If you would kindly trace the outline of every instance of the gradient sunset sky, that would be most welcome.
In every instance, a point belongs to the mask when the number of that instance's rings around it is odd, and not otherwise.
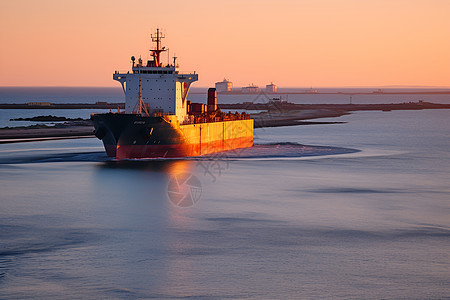
[[[450,87],[450,1],[444,0],[233,0],[224,1],[204,0],[135,1],[97,0],[84,1],[28,0],[0,0],[0,86],[118,86],[111,78],[115,70],[129,70],[131,55],[148,59],[151,44],[150,35],[159,26],[166,36],[162,44],[170,49],[170,56],[176,54],[182,70],[199,72],[199,82],[194,86],[201,87],[211,86],[226,77],[239,87],[253,83],[261,86],[273,82],[280,86],[299,86],[304,87],[414,85]]]

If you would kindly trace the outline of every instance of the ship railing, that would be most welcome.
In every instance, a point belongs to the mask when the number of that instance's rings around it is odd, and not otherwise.
[[[202,113],[196,112],[189,114],[187,119],[182,124],[193,124],[208,123],[228,121],[246,120],[250,120],[250,115],[244,112],[239,114],[238,112],[234,113],[228,112],[228,113],[217,111],[212,113],[204,112]]]
[[[174,73],[172,74],[178,74],[191,75],[195,75],[197,74],[196,71],[182,71],[176,70],[172,72]],[[115,69],[114,74],[130,74],[130,72],[129,70],[116,70]],[[131,71],[132,74],[134,72],[132,71]]]
[[[195,75],[197,74],[196,71],[178,71],[178,74],[189,75]]]

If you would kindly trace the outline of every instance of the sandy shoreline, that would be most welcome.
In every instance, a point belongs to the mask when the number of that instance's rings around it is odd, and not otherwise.
[[[69,126],[71,127],[55,128],[14,128],[0,129],[0,143],[24,142],[29,141],[35,141],[41,139],[54,139],[69,138],[90,137],[94,136],[93,132],[94,128],[91,126]]]
[[[68,127],[48,128],[12,128],[0,129],[0,144],[11,143],[50,140],[69,138],[94,137],[94,130],[93,126],[66,126]],[[252,115],[255,124],[255,128],[286,126],[293,126],[309,124],[315,124],[315,122],[300,122],[303,120],[308,120],[320,118],[337,117],[348,113],[346,112],[339,112],[331,110],[320,109],[318,110],[311,110],[297,111],[282,113],[264,113]],[[318,124],[324,124],[324,122],[317,122]],[[330,124],[335,123],[339,123],[337,122],[331,122]]]
[[[286,126],[292,126],[316,124],[334,124],[343,122],[336,122],[304,121],[313,119],[337,117],[348,114],[354,111],[380,111],[403,110],[442,109],[450,109],[450,104],[441,104],[419,101],[417,102],[382,104],[304,104],[282,103],[274,107],[270,107],[266,104],[251,103],[252,108],[249,108],[247,103],[225,104],[223,106],[229,109],[248,109],[267,110],[267,111],[250,115],[254,120],[254,128]],[[94,137],[94,127],[83,124],[78,124],[78,126],[69,126],[54,128],[8,128],[0,129],[0,144],[18,142],[33,141],[47,139],[75,138],[86,137]]]
[[[275,112],[271,111],[255,114],[251,114],[251,116],[254,120],[254,127],[257,128],[270,127],[291,126],[315,124],[328,124],[341,123],[339,122],[303,122],[301,121],[323,118],[339,117],[343,115],[349,114],[349,112],[343,111],[332,110],[324,109],[312,109],[310,110],[293,111],[279,112]]]

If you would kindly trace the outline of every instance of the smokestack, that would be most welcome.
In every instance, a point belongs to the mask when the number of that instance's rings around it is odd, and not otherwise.
[[[208,108],[208,112],[212,112],[217,110],[217,93],[215,88],[209,88],[208,91],[208,102],[207,100]]]

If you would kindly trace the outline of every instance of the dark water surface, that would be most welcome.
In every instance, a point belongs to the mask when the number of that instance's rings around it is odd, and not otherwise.
[[[268,128],[255,130],[255,147],[197,159],[175,160],[114,161],[107,159],[100,142],[95,139],[64,140],[0,145],[0,298],[11,299],[35,298],[52,299],[70,298],[109,299],[140,298],[234,298],[281,299],[292,298],[399,299],[448,298],[450,277],[450,110],[363,112],[328,120],[348,122],[344,124]]]

